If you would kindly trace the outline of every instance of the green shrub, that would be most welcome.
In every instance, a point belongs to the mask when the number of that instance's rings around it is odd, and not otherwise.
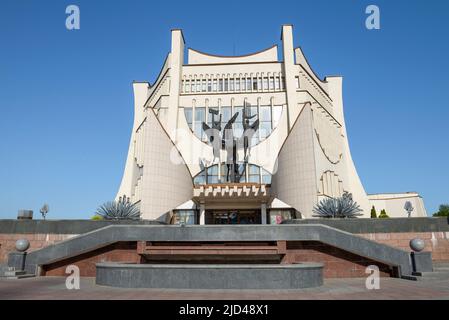
[[[439,211],[433,214],[434,217],[448,217],[449,215],[449,204],[443,204],[439,206]]]
[[[385,209],[382,209],[379,215],[379,218],[389,218],[389,217],[386,212]]]
[[[371,218],[377,218],[377,214],[376,210],[374,206],[372,206],[371,213]]]
[[[103,220],[103,217],[97,214],[95,214],[95,215],[91,217],[91,220],[97,221],[99,220]]]

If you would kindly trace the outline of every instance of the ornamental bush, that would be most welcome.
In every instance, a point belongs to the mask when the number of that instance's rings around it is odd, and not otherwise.
[[[372,206],[371,213],[371,218],[377,218],[377,214],[376,210],[374,206]]]
[[[439,206],[439,211],[433,214],[434,217],[448,217],[449,215],[449,204],[443,204]]]
[[[389,216],[387,214],[385,209],[382,209],[379,215],[379,218],[389,218]]]

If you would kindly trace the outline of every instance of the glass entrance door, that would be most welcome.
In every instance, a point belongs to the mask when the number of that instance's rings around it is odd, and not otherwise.
[[[261,224],[260,209],[248,209],[250,210],[244,209],[246,210],[206,210],[206,224]]]

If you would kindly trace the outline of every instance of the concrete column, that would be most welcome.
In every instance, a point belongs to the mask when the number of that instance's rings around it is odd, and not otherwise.
[[[266,203],[262,203],[261,206],[261,224],[267,224],[267,207]]]
[[[199,224],[201,225],[205,225],[205,205],[206,204],[202,203],[200,205],[200,216],[199,221],[200,219]]]
[[[292,25],[283,25],[281,37],[283,46],[283,58],[285,81],[285,87],[287,99],[287,104],[288,128],[289,132],[293,124],[300,111],[298,106],[296,94],[295,71],[295,64],[293,42],[293,29]]]
[[[177,127],[178,113],[180,89],[181,85],[181,79],[182,69],[184,57],[184,47],[185,43],[183,35],[181,29],[173,29],[171,33],[171,41],[170,64],[170,89],[168,103],[168,111],[167,122],[168,120],[167,132],[174,143],[176,140],[175,130]]]

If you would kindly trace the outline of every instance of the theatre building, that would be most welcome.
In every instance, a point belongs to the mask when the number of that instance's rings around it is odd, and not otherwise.
[[[390,217],[408,215],[403,208],[406,201],[410,201],[414,208],[412,216],[426,216],[422,198],[416,193],[402,193],[367,195],[357,173],[350,151],[343,108],[342,76],[330,76],[320,79],[311,68],[300,47],[294,47],[292,25],[284,25],[281,29],[281,44],[250,54],[238,56],[224,56],[206,53],[186,47],[183,32],[177,29],[171,31],[171,49],[157,78],[153,84],[146,82],[134,82],[134,121],[124,173],[117,197],[126,197],[139,206],[143,219],[164,221],[169,223],[202,224],[275,224],[287,219],[306,219],[314,217],[313,208],[321,199],[340,197],[347,191],[360,206],[364,218],[369,218],[371,206],[375,205],[377,210],[387,209]]]

